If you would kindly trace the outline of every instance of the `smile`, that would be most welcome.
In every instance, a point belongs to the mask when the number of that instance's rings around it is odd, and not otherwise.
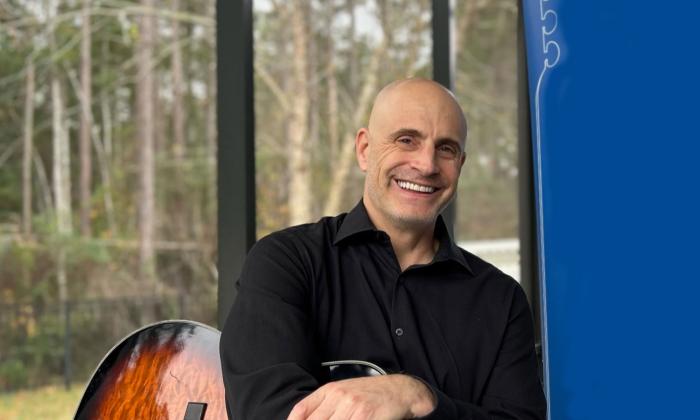
[[[398,180],[396,181],[400,188],[407,190],[424,193],[432,193],[438,189],[434,187],[422,185],[406,181]]]

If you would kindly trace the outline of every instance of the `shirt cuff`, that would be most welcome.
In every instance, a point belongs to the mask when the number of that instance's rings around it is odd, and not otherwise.
[[[456,418],[457,413],[454,404],[449,397],[438,389],[434,387],[421,378],[413,375],[409,375],[424,384],[433,394],[435,403],[436,404],[432,412],[427,415],[419,418],[431,420],[439,419],[451,419]]]

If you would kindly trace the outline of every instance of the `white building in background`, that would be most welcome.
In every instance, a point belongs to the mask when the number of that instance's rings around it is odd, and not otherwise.
[[[457,242],[460,247],[478,256],[488,262],[494,265],[504,272],[520,282],[520,265],[519,242],[519,238],[506,238],[502,239],[467,241]]]

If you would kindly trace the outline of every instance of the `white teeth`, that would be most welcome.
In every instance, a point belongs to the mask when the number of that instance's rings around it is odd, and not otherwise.
[[[405,181],[398,181],[397,183],[401,188],[414,191],[426,193],[431,193],[435,191],[435,187],[425,186]]]

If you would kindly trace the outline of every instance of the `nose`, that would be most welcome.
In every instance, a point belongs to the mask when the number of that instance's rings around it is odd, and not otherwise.
[[[420,172],[421,176],[429,176],[437,174],[439,171],[439,167],[437,163],[437,154],[434,146],[426,144],[414,152],[412,163],[413,168]]]

